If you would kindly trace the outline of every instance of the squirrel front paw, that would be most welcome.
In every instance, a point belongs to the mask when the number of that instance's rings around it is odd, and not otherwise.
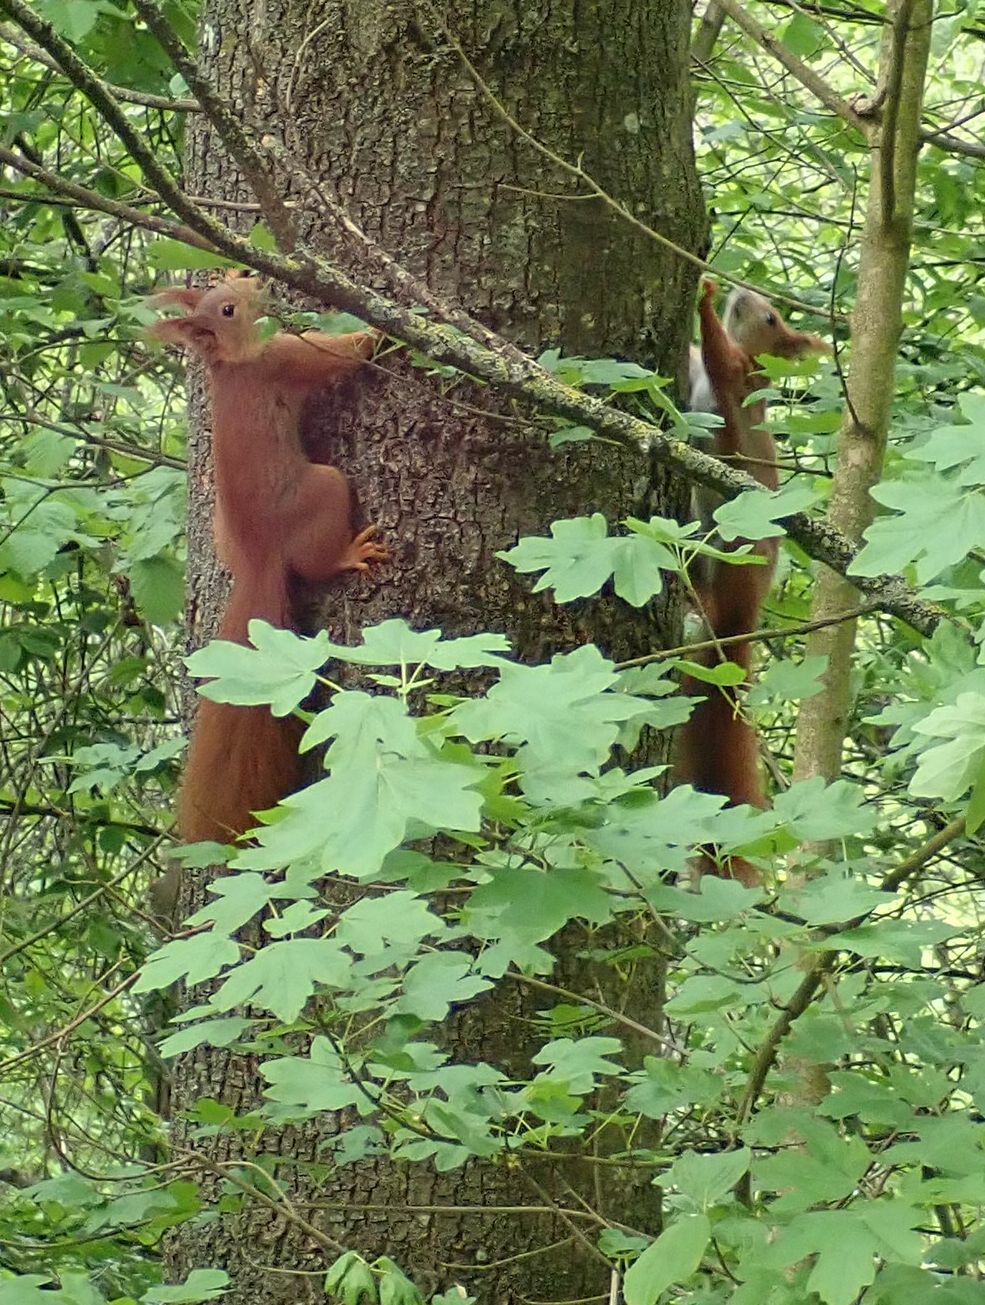
[[[373,540],[372,537],[380,528],[373,523],[357,534],[351,542],[340,568],[346,570],[368,571],[373,566],[389,559],[390,553],[386,546]]]

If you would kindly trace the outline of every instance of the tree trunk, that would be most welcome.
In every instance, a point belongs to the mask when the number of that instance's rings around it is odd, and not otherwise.
[[[839,436],[838,459],[827,516],[828,523],[858,542],[875,515],[870,491],[882,475],[895,391],[895,364],[903,321],[903,303],[911,248],[917,159],[920,151],[921,113],[929,54],[932,13],[928,0],[896,0],[889,8],[881,55],[879,84],[887,93],[880,120],[871,137],[869,196],[859,264],[857,297],[852,320],[851,370],[846,391],[847,406]],[[830,783],[841,774],[843,745],[850,723],[853,660],[858,621],[850,620],[815,631],[807,637],[805,657],[825,656],[824,692],[802,702],[797,723],[794,780],[821,775]],[[859,594],[844,577],[823,566],[819,567],[810,620],[828,620],[856,607]]]
[[[491,0],[445,9],[455,30],[443,31],[429,5],[341,0],[205,0],[200,58],[211,81],[308,164],[361,228],[445,300],[462,305],[529,352],[560,345],[565,353],[630,357],[670,375],[683,373],[694,280],[693,267],[624,223],[507,123],[504,111],[545,146],[584,169],[641,218],[690,251],[704,244],[705,221],[692,158],[687,67],[688,5],[681,0],[603,0],[589,7],[567,0]],[[328,623],[334,638],[354,641],[360,627],[394,615],[453,635],[503,629],[523,659],[536,661],[591,640],[615,658],[633,657],[676,638],[673,601],[637,612],[609,597],[560,609],[494,558],[523,534],[544,533],[553,519],[602,510],[612,524],[628,515],[672,514],[683,492],[655,479],[645,457],[590,443],[550,451],[543,430],[487,389],[462,382],[449,388],[396,353],[342,399],[316,405],[306,432],[312,456],[341,465],[354,481],[365,518],[378,523],[394,559],[373,582],[352,581],[330,595]],[[622,1169],[609,1190],[594,1177],[600,1168],[574,1159],[563,1175],[474,1164],[447,1175],[419,1166],[363,1162],[313,1179],[324,1132],[295,1129],[264,1133],[259,1150],[279,1156],[278,1181],[303,1217],[366,1255],[390,1254],[428,1290],[460,1281],[483,1300],[568,1299],[608,1292],[608,1272],[569,1226],[549,1216],[501,1210],[544,1205],[529,1179],[555,1194],[568,1182],[595,1207],[654,1229],[648,1173],[635,1189]],[[229,1304],[324,1298],[318,1273],[332,1259],[301,1226],[249,1204],[234,1218],[179,1230],[169,1250],[169,1269],[176,1277],[202,1265],[224,1267],[233,1281]],[[554,1002],[506,984],[452,1022],[446,1038],[458,1059],[482,1059],[523,1074],[532,1013]],[[253,1062],[202,1047],[176,1068],[176,1113],[208,1095],[244,1112],[260,1097]],[[213,629],[220,586],[210,559],[207,441],[199,439],[193,455],[190,550],[196,556],[190,610],[196,644]],[[560,982],[646,1014],[653,1027],[661,977],[652,971],[615,990],[614,970],[575,958],[575,935],[555,940]],[[188,189],[225,199],[252,199],[212,136],[198,125],[189,138]],[[322,220],[315,197],[298,192],[307,238],[354,268],[352,247]],[[180,1146],[204,1145],[212,1162],[249,1154],[241,1138],[194,1143],[179,1125]],[[598,1229],[580,1224],[592,1243]]]

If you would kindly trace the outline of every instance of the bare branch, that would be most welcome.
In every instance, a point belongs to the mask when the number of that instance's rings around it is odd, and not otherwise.
[[[197,101],[187,98],[160,96],[113,84],[107,85],[117,100],[164,111],[197,113],[201,111]],[[0,24],[0,40],[48,69],[61,73],[61,68],[57,60],[41,47],[23,36],[9,24]]]
[[[264,157],[244,127],[241,119],[226,100],[217,94],[164,16],[160,6],[155,0],[134,0],[135,7],[163,49],[197,97],[202,109],[242,172],[261,204],[265,216],[282,249],[292,250],[296,240],[296,226]]]
[[[774,58],[828,109],[867,138],[872,128],[871,123],[862,116],[821,77],[787,48],[778,37],[767,31],[735,0],[717,0],[718,4],[737,26]]]
[[[23,175],[44,184],[51,190],[80,207],[100,211],[161,235],[204,250],[212,251],[216,248],[212,243],[187,227],[181,226],[100,194],[53,173],[5,147],[0,146],[0,160]],[[24,202],[47,203],[65,202],[44,194],[20,193],[9,196]]]

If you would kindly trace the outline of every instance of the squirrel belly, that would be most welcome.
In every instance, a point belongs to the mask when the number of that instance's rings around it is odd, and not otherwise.
[[[373,351],[376,335],[365,331],[333,336],[311,331],[299,336],[280,333],[261,341],[255,323],[263,310],[257,282],[249,278],[229,278],[209,290],[171,289],[154,297],[157,304],[177,306],[183,315],[158,321],[149,334],[198,354],[206,365],[212,402],[212,437],[216,490],[215,538],[218,555],[233,577],[233,587],[217,637],[246,645],[251,618],[300,632],[303,617],[294,594],[308,586],[303,606],[310,605],[310,589],[350,570],[365,571],[388,557],[387,549],[373,540],[374,526],[355,532],[350,484],[339,469],[309,462],[300,444],[299,419],[306,396],[354,374]],[[178,827],[183,841],[232,841],[256,825],[252,812],[268,808],[300,785],[298,746],[302,725],[293,717],[277,718],[264,706],[244,707],[202,699],[196,712],[178,804]]]

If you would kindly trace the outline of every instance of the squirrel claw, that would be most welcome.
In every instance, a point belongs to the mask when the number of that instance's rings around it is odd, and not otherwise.
[[[371,537],[380,529],[376,524],[372,524],[357,534],[350,544],[342,569],[346,569],[367,572],[374,565],[388,560],[391,554],[386,546],[374,541]]]

